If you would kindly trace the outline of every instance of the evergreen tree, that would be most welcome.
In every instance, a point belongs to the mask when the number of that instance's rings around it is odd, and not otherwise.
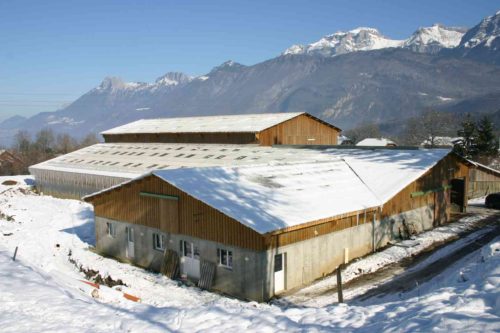
[[[454,147],[454,151],[463,156],[467,158],[472,158],[477,155],[476,136],[476,127],[475,123],[469,113],[464,120],[461,124],[461,128],[458,130],[458,134],[461,138]]]
[[[492,121],[485,115],[478,123],[477,128],[477,138],[476,143],[479,156],[480,155],[491,157],[496,157],[498,154],[498,140],[495,135]]]

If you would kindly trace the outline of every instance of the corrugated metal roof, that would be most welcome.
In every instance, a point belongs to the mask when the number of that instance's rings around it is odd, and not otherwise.
[[[253,133],[258,132],[303,114],[303,112],[296,112],[294,113],[276,113],[254,114],[232,115],[221,115],[215,116],[193,117],[165,118],[155,119],[143,119],[102,132],[103,135],[111,134],[168,133],[203,133],[226,132],[248,132]]]

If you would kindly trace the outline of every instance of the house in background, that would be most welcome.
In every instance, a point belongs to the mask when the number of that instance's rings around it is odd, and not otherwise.
[[[351,259],[362,256],[384,246],[390,241],[398,240],[447,222],[452,211],[464,211],[467,204],[467,191],[471,164],[447,150],[349,149],[328,149],[317,152],[327,158],[316,162],[286,162],[247,166],[199,167],[156,171],[84,198],[94,205],[96,229],[96,247],[99,252],[125,260],[146,268],[159,271],[163,266],[172,267],[177,256],[179,273],[194,281],[207,280],[204,267],[212,265],[214,271],[210,278],[212,288],[236,296],[261,301],[266,300],[283,291],[307,284],[334,271],[343,260],[346,251]],[[500,181],[498,172],[495,181]],[[168,250],[171,255],[165,260]]]
[[[464,138],[460,137],[454,137],[438,136],[433,138],[429,138],[423,141],[421,144],[422,147],[429,147],[452,148]]]
[[[0,175],[11,175],[20,174],[25,167],[24,162],[21,157],[17,154],[11,151],[5,150],[0,150]]]
[[[397,145],[395,142],[389,139],[385,138],[366,138],[357,143],[356,146],[371,147],[396,147]]]

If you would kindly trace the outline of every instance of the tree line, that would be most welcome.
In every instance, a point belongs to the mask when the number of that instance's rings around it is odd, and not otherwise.
[[[400,131],[396,134],[385,136],[396,142],[401,146],[424,146],[430,148],[434,148],[442,145],[441,137],[446,137],[457,138],[454,142],[453,150],[457,153],[465,157],[487,165],[491,165],[495,167],[500,163],[497,159],[499,156],[498,152],[499,144],[498,138],[500,134],[498,130],[488,115],[484,115],[478,118],[474,118],[469,114],[459,117],[454,114],[432,110],[426,110],[421,115],[408,119],[404,124],[399,124]],[[366,138],[381,138],[383,131],[378,123],[364,123],[357,127],[346,131],[344,135],[354,144]]]
[[[5,163],[0,165],[0,175],[27,174],[29,166],[48,160],[97,143],[99,142],[97,135],[94,133],[89,134],[79,141],[67,133],[55,134],[52,129],[42,129],[33,136],[27,131],[23,130],[19,131],[15,134],[13,143],[10,152],[20,159],[20,163]]]

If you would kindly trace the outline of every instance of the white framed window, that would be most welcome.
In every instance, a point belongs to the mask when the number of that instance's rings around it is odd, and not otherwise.
[[[199,260],[200,256],[199,249],[194,243],[182,240],[180,242],[180,248],[182,256],[191,258]]]
[[[233,265],[233,256],[232,251],[231,251],[224,249],[219,249],[218,247],[217,251],[218,265],[221,266],[231,269],[232,269]]]
[[[153,236],[153,247],[155,250],[159,250],[161,251],[165,250],[165,236],[157,233],[154,233]]]
[[[114,238],[116,236],[116,232],[115,225],[111,222],[107,222],[106,225],[108,237],[109,236]]]

